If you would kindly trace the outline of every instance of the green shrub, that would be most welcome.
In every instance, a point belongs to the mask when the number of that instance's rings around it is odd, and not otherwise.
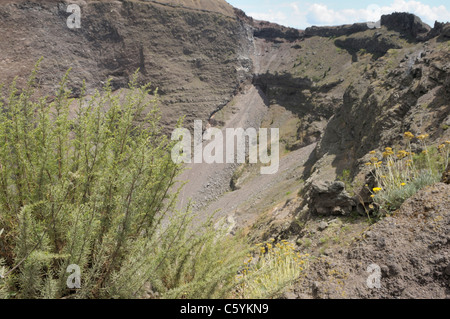
[[[156,91],[151,99],[149,85],[137,87],[135,76],[127,90],[114,94],[108,82],[102,93],[98,92],[88,99],[82,89],[82,97],[76,101],[68,97],[72,94],[67,88],[68,73],[62,80],[53,102],[49,103],[46,97],[39,98],[35,87],[36,69],[20,94],[14,82],[10,87],[8,96],[0,96],[0,228],[4,230],[0,238],[0,258],[4,265],[0,282],[0,297],[31,298],[140,298],[146,283],[150,283],[153,290],[163,297],[181,297],[180,293],[193,298],[223,296],[231,292],[235,274],[244,250],[236,240],[228,239],[213,227],[211,221],[194,228],[190,211],[175,213],[174,207],[178,192],[175,187],[175,179],[181,168],[172,161],[170,156],[172,144],[161,132]],[[67,288],[67,266],[75,264],[81,268],[81,288],[75,291]]]

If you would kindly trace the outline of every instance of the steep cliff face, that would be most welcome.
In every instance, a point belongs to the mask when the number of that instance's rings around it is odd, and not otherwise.
[[[150,82],[157,87],[162,98],[163,121],[170,128],[180,115],[186,115],[188,123],[195,119],[207,120],[214,111],[224,106],[231,98],[242,79],[242,46],[246,38],[244,29],[235,17],[232,7],[222,0],[208,1],[58,1],[3,1],[0,6],[0,29],[2,33],[0,40],[0,71],[3,82],[9,82],[17,75],[22,82],[40,56],[44,57],[40,81],[45,91],[51,94],[57,82],[68,68],[72,68],[70,85],[76,97],[85,79],[90,93],[110,78],[114,89],[125,88],[131,76],[139,67],[139,82]],[[65,23],[69,15],[66,11],[68,3],[80,4],[81,10],[81,29],[69,29]]]

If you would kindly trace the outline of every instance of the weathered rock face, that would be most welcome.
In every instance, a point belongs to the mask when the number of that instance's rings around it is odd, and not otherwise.
[[[139,67],[139,83],[151,82],[154,88],[158,87],[161,97],[162,121],[169,130],[180,116],[186,115],[187,126],[195,119],[208,120],[211,114],[230,100],[243,77],[237,70],[249,67],[241,64],[246,62],[242,48],[247,38],[243,25],[235,18],[233,8],[223,0],[185,1],[169,0],[155,1],[43,1],[7,0],[0,4],[0,29],[2,33],[0,40],[0,66],[1,82],[9,83],[16,75],[22,81],[27,78],[37,60],[43,55],[42,70],[38,76],[45,93],[52,94],[59,80],[68,69],[72,68],[69,85],[77,97],[84,79],[88,85],[88,94],[101,87],[106,80],[110,77],[113,89],[127,88],[128,81]],[[78,3],[81,8],[81,29],[69,29],[65,23],[69,15],[66,11],[68,3]]]
[[[403,133],[408,131],[421,132],[427,132],[432,138],[428,143],[435,143],[433,139],[441,138],[445,140],[448,136],[448,132],[442,128],[448,119],[450,91],[450,80],[448,71],[450,68],[448,51],[428,48],[424,45],[411,54],[399,56],[388,55],[382,59],[382,64],[387,62],[396,66],[384,70],[385,74],[381,74],[375,67],[349,86],[343,96],[343,104],[336,111],[333,117],[329,121],[317,150],[317,159],[327,155],[336,156],[334,162],[344,165],[353,171],[360,169],[367,160],[362,158],[372,150],[398,144],[403,141]]]
[[[412,14],[406,13],[394,13],[389,15],[383,15],[381,18],[381,25],[386,27],[391,30],[394,30],[401,33],[410,38],[415,39],[420,38],[420,37],[424,38],[431,29],[428,25],[423,22],[420,18]]]
[[[322,37],[334,37],[347,36],[356,33],[365,31],[369,29],[367,23],[354,23],[356,24],[331,27],[318,27],[314,26],[305,29],[304,36],[307,37],[319,36]]]
[[[311,184],[308,194],[308,204],[309,208],[312,213],[324,216],[331,215],[346,215],[350,214],[356,205],[355,201],[351,197],[345,190],[345,184],[342,182],[332,182],[316,181]]]
[[[442,36],[448,39],[450,38],[450,24],[448,23],[446,24],[445,25],[442,30]]]
[[[303,33],[299,30],[292,28],[284,27],[276,25],[272,23],[261,21],[253,21],[253,25],[255,29],[254,34],[255,37],[263,38],[269,40],[284,39],[291,42],[303,38]]]

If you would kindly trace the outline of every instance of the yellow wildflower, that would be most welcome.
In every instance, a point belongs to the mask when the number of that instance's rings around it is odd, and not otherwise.
[[[407,156],[408,156],[408,152],[404,151],[406,150],[401,150],[397,153],[397,157],[400,159],[402,159]]]
[[[409,139],[413,139],[415,137],[411,132],[407,132],[405,133],[404,134],[405,138]]]
[[[391,149],[391,151],[387,151],[383,152],[383,157],[386,158],[392,155],[394,155],[394,153]]]
[[[429,137],[429,134],[422,134],[416,137],[420,140],[423,140]]]

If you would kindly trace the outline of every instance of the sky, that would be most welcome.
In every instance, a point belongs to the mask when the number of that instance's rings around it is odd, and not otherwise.
[[[378,21],[383,14],[388,14],[394,12],[409,12],[418,15],[423,21],[432,26],[436,20],[440,22],[450,22],[450,2],[446,0],[384,0],[380,1],[352,0],[347,1],[339,0],[307,1],[299,0],[225,0],[230,4],[244,11],[248,15],[259,20],[264,20],[277,23],[283,25],[303,29],[310,26],[336,25],[349,24],[357,22]]]

